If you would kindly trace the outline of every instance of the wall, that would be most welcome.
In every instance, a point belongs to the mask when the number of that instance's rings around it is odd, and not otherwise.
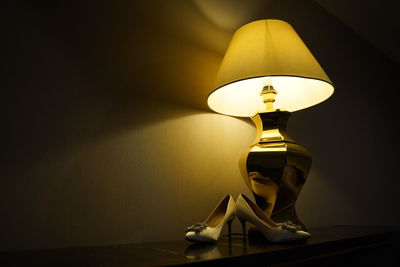
[[[399,198],[398,182],[395,177],[394,108],[394,74],[397,67],[377,50],[312,1],[248,1],[248,5],[232,1],[175,1],[120,1],[116,3],[92,1],[63,4],[52,2],[12,2],[3,9],[6,28],[3,39],[7,41],[6,69],[2,85],[3,141],[0,188],[0,250],[9,250],[141,242],[180,239],[186,226],[204,219],[220,199],[227,194],[249,193],[239,173],[238,158],[254,138],[255,130],[249,121],[211,113],[206,106],[206,97],[210,91],[220,61],[234,29],[239,25],[259,18],[282,18],[293,25],[335,84],[335,94],[328,100],[315,107],[293,114],[289,124],[289,131],[295,139],[310,150],[314,157],[313,167],[298,203],[299,215],[308,226],[315,227],[336,224],[373,224],[400,225],[400,220],[394,210]]]

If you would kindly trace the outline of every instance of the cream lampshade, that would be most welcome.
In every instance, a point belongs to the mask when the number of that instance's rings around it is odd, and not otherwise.
[[[272,85],[276,92],[274,108],[292,112],[312,106],[325,100],[331,96],[334,90],[332,83],[322,68],[292,27],[286,22],[279,20],[258,20],[243,26],[236,31],[231,41],[221,64],[215,83],[215,90],[208,96],[208,104],[211,109],[222,114],[243,117],[252,116],[259,112],[266,112],[266,106],[260,94],[264,87]]]

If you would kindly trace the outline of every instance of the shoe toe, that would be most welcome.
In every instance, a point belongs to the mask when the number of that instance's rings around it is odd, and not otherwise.
[[[215,242],[216,240],[211,237],[201,233],[197,233],[193,231],[194,232],[190,231],[192,232],[187,232],[185,235],[185,239],[189,241],[196,242]]]
[[[305,239],[311,237],[311,234],[307,232],[299,230],[295,232],[297,233],[295,234],[298,234],[300,238],[301,236],[302,240],[303,238]]]
[[[193,240],[194,242],[196,239],[196,237],[195,232],[187,232],[185,235],[185,239],[191,241]]]

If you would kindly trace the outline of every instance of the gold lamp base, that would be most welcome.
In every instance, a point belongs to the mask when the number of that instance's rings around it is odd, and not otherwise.
[[[311,155],[305,148],[295,143],[293,139],[288,136],[286,124],[291,113],[286,111],[274,110],[275,111],[259,113],[251,118],[257,127],[257,136],[255,141],[249,152],[244,157],[246,169],[244,175],[246,182],[252,191],[258,206],[277,223],[290,221],[300,228],[305,231],[305,227],[298,218],[295,207],[295,203],[302,187],[306,180],[307,175],[311,166]]]

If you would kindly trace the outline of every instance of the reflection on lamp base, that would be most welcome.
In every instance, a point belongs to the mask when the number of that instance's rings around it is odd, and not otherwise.
[[[286,124],[291,112],[276,110],[271,112],[265,112],[256,114],[252,119],[257,128],[257,137],[247,156],[246,163],[246,173],[245,177],[246,181],[253,193],[257,204],[265,213],[278,223],[290,221],[297,225],[301,230],[306,230],[304,226],[298,218],[295,208],[295,203],[302,187],[306,180],[307,175],[311,166],[311,155],[306,149],[299,145],[288,135]]]

